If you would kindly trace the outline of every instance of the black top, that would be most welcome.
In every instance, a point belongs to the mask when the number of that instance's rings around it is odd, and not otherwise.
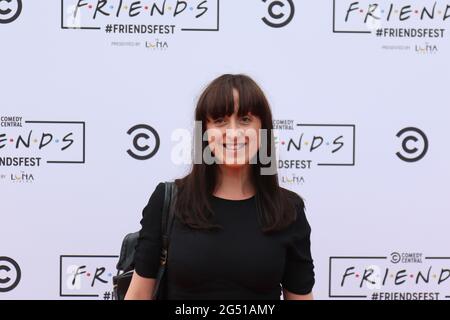
[[[212,196],[211,204],[215,214],[214,221],[223,226],[222,230],[209,231],[195,230],[184,225],[175,219],[171,236],[167,266],[168,288],[168,298],[173,300],[184,299],[249,299],[261,300],[265,299],[280,300],[281,286],[293,293],[304,294],[311,292],[314,282],[313,262],[310,250],[310,227],[305,215],[301,198],[294,192],[283,189],[297,208],[297,219],[288,228],[267,236],[262,232],[258,223],[255,196],[242,200],[229,200]],[[135,272],[143,277],[155,278],[159,267],[161,244],[161,215],[165,190],[164,183],[159,183],[143,211],[140,234],[135,255]]]

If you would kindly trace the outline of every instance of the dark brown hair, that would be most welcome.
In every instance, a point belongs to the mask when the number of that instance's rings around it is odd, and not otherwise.
[[[214,119],[226,116],[231,116],[234,112],[234,107],[233,89],[238,90],[239,102],[238,116],[245,116],[250,112],[261,119],[261,127],[269,132],[266,143],[267,147],[267,157],[277,165],[274,146],[272,114],[266,97],[257,83],[248,76],[241,74],[236,75],[224,74],[211,82],[204,90],[199,98],[195,112],[195,121],[202,121],[202,137],[195,137],[194,146],[200,138],[202,142],[201,152],[208,147],[208,142],[202,139],[205,130],[208,117]],[[183,178],[174,180],[179,190],[176,205],[176,215],[182,223],[196,229],[212,229],[221,227],[211,221],[213,214],[210,203],[211,197],[217,183],[217,164],[206,164],[200,154],[201,163],[194,163],[190,173]],[[256,191],[256,202],[258,210],[258,219],[264,233],[280,230],[288,226],[296,217],[295,207],[288,195],[289,191],[279,186],[277,174],[267,175],[260,175],[261,170],[265,165],[261,163],[259,155],[257,155],[257,161],[252,166],[252,178]]]

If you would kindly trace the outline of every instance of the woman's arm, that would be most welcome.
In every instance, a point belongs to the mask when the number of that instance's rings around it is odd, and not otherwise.
[[[146,278],[140,276],[134,271],[129,287],[125,296],[125,300],[152,300],[152,295],[155,285],[156,279],[152,278]]]
[[[143,210],[142,218],[140,222],[141,228],[135,249],[134,262],[134,270],[130,284],[124,299],[142,299],[151,300],[155,285],[156,279],[160,264],[161,248],[162,243],[161,232],[162,213],[165,194],[165,184],[161,182],[157,186],[151,196],[146,206]]]
[[[304,295],[296,294],[293,293],[285,289],[283,289],[283,294],[284,300],[314,300],[312,292],[309,293]]]

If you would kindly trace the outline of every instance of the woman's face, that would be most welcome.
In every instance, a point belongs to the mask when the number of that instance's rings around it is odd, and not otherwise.
[[[239,101],[238,90],[233,90],[234,104],[234,112],[231,116],[227,116],[215,119],[208,118],[206,128],[207,129],[208,143],[210,149],[214,155],[218,164],[221,164],[234,167],[242,166],[249,163],[251,159],[255,156],[259,148],[259,131],[261,128],[261,122],[260,118],[249,113],[249,114],[238,117]]]

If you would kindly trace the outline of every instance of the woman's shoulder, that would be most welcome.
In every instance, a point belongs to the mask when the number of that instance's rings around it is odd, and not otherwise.
[[[162,205],[164,201],[165,193],[165,182],[157,182],[155,187],[154,188],[150,193],[146,207],[146,208],[150,208],[151,207],[157,209],[158,209],[163,206]]]
[[[305,204],[303,199],[297,192],[281,187],[286,196],[295,208],[295,220],[292,224],[292,229],[296,235],[302,234],[307,234],[310,232],[311,228],[305,212]]]
[[[282,191],[290,202],[297,208],[303,210],[304,210],[305,206],[303,198],[296,192],[285,188],[280,186],[280,187]]]
[[[150,200],[149,198],[148,204],[161,206],[164,201],[166,189],[166,184],[171,183],[175,185],[175,181],[172,181],[169,180],[165,181],[160,181],[156,183],[156,185],[150,195]]]
[[[151,197],[155,197],[160,198],[164,196],[165,190],[165,182],[157,182],[156,186],[153,191],[151,195]]]

